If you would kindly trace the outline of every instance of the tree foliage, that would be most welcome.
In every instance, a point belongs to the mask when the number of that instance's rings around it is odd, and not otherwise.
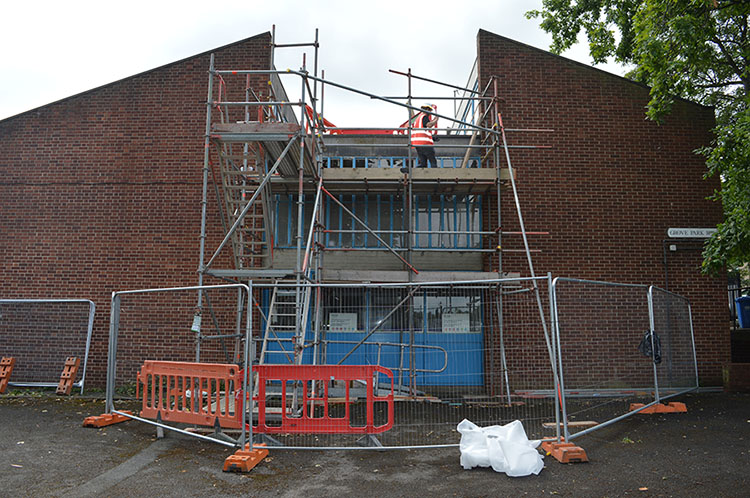
[[[560,53],[577,43],[579,34],[585,33],[594,63],[600,63],[610,59],[634,67],[627,76],[650,87],[650,99],[647,109],[648,118],[658,121],[670,111],[676,97],[686,98],[716,108],[716,125],[713,144],[698,151],[706,157],[709,174],[721,177],[722,188],[712,197],[723,204],[725,220],[705,246],[703,267],[705,271],[715,271],[727,265],[738,267],[750,261],[750,68],[750,35],[748,28],[750,0],[543,0],[543,10],[527,12],[527,17],[541,19],[541,27],[553,36],[551,51]]]

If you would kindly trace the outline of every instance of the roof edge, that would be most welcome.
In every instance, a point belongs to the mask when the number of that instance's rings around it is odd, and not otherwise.
[[[559,58],[565,61],[582,67],[586,69],[599,72],[611,77],[619,79],[630,84],[635,85],[648,90],[652,88],[647,85],[610,72],[591,65],[586,64],[552,52],[494,33],[484,29],[480,28],[477,34],[477,43],[479,47],[479,37],[484,33],[491,36],[502,39],[507,42],[517,45],[539,52],[543,53],[549,56]],[[676,96],[675,99],[680,101],[700,107],[707,110],[714,110],[715,106],[709,106],[681,97]]]
[[[121,83],[128,80],[132,79],[185,62],[192,59],[247,42],[250,40],[264,36],[271,36],[271,32],[267,31],[262,33],[233,42],[214,48],[159,66],[92,88],[42,105],[7,117],[0,120],[0,124],[38,110],[78,97]]]

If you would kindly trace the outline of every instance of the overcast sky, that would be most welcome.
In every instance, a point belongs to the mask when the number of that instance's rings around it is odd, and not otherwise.
[[[168,2],[160,0],[117,2],[79,0],[5,2],[0,20],[0,119],[190,56],[271,30],[276,25],[276,43],[312,42],[319,28],[319,68],[324,70],[327,79],[380,95],[406,95],[406,78],[387,72],[391,68],[460,86],[465,85],[476,54],[476,35],[480,28],[546,50],[552,39],[538,27],[538,20],[526,20],[524,12],[541,6],[541,0],[447,1],[416,2],[335,0],[331,1],[192,1]],[[406,111],[365,98],[342,94],[326,87],[325,116],[338,126],[397,126],[405,120]],[[302,49],[276,49],[276,67],[298,69],[302,64]],[[424,96],[445,95],[451,91],[429,84],[417,84],[413,93]],[[562,55],[590,65],[585,42]],[[283,80],[292,100],[299,99],[299,81]],[[613,64],[598,67],[621,76],[625,70]],[[437,101],[439,112],[449,114],[453,104]],[[308,69],[312,71],[312,49],[308,47]]]

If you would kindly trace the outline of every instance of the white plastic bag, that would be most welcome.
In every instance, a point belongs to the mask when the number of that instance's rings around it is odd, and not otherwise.
[[[533,474],[538,475],[543,467],[543,456],[535,449],[541,444],[539,440],[529,441],[520,421],[516,420],[504,426],[493,426],[482,428],[465,419],[456,428],[461,435],[460,448],[461,453],[460,462],[464,469],[470,469],[474,467],[491,467],[498,472],[503,472],[512,477],[519,477]]]

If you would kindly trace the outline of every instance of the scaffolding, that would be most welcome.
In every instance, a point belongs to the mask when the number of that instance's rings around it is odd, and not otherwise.
[[[307,349],[315,350],[309,362],[322,362],[321,285],[332,282],[399,282],[407,284],[435,281],[488,280],[521,275],[503,268],[503,252],[522,251],[526,256],[531,287],[520,291],[533,291],[550,358],[552,353],[543,302],[537,284],[528,237],[546,232],[526,232],[510,154],[511,148],[534,149],[545,146],[509,144],[505,132],[548,132],[553,130],[508,130],[503,126],[497,78],[492,76],[485,87],[480,89],[476,65],[465,88],[406,72],[390,70],[406,79],[407,91],[403,96],[380,96],[318,76],[318,31],[311,43],[278,44],[273,28],[269,69],[216,68],[213,55],[210,61],[206,119],[198,287],[207,275],[234,282],[252,282],[272,288],[269,302],[262,306],[256,295],[255,308],[264,324],[256,353],[259,363],[265,362],[269,342],[278,341],[279,331],[292,333],[294,343],[284,362],[301,365]],[[326,86],[397,106],[410,114],[401,128],[338,128],[323,117],[324,93]],[[438,168],[415,168],[411,145],[412,115],[421,111],[414,101],[442,99],[452,100],[455,116],[431,113],[451,126],[435,129],[440,135]],[[433,223],[430,213],[426,229],[420,225],[420,196],[442,192],[466,196],[466,228],[459,226],[463,221]],[[476,253],[482,259],[485,272],[420,272],[417,253]],[[390,254],[400,270],[363,271],[326,268],[325,256],[339,251]],[[355,195],[377,195],[378,209],[400,213],[401,222],[384,229],[355,214]],[[225,236],[208,258],[206,251],[208,194],[212,180]],[[275,69],[275,50],[288,47],[311,47],[314,51],[313,72],[308,71],[305,54],[299,71]],[[512,193],[519,231],[502,230],[501,191],[505,187]],[[454,97],[423,97],[412,94],[412,82],[421,80],[454,91]],[[288,98],[279,75],[298,76],[302,88],[297,101]],[[470,196],[487,200],[480,210],[479,220],[470,220]],[[504,249],[503,237],[522,237],[523,249]],[[199,289],[196,317],[197,321],[206,305]],[[197,327],[196,361],[200,361],[201,327]],[[498,326],[502,332],[502,299],[498,299]],[[339,211],[339,222],[331,222],[330,206]],[[416,346],[412,336],[406,346],[413,358]],[[389,206],[381,207],[381,195],[391,195]],[[219,261],[231,261],[234,268],[217,268]],[[330,244],[331,239],[350,239],[350,244]],[[230,86],[239,79],[245,84],[241,91]],[[282,246],[286,249],[284,258],[273,250]],[[287,209],[283,221],[278,211],[281,204]],[[229,245],[232,256],[219,258]],[[404,326],[414,330],[413,316]],[[286,238],[278,229],[285,222]],[[352,196],[348,206],[343,195]],[[312,206],[304,201],[313,196]]]

